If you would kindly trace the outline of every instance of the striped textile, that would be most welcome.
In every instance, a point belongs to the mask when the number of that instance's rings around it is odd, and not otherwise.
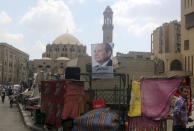
[[[141,116],[139,117],[130,117],[128,123],[128,131],[167,131],[167,121],[165,120],[160,120],[156,121],[146,117]]]
[[[101,109],[96,109],[89,112],[80,117],[79,117],[74,120],[74,124],[73,131],[119,131],[119,128],[120,124],[118,120],[119,120],[119,115],[114,111],[110,110],[107,108],[99,108]]]

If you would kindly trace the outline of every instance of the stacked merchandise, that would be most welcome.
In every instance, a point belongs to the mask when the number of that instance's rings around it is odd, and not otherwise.
[[[64,120],[69,119],[73,119],[79,116],[85,112],[84,106],[85,104],[85,97],[84,86],[83,82],[75,81],[67,81],[65,85],[64,103],[63,107],[63,111],[61,115],[61,119]]]
[[[120,124],[119,121],[119,116],[117,112],[109,109],[110,108],[98,108],[100,109],[96,109],[89,112],[80,117],[76,118],[74,121],[74,126],[73,131],[119,131]]]

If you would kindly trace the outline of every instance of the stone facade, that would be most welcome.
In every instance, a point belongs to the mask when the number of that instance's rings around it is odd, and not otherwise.
[[[115,56],[121,57],[125,57],[133,59],[139,59],[150,60],[151,58],[151,53],[149,52],[140,52],[134,51],[130,51],[126,54],[125,54],[117,52],[117,55]]]
[[[139,59],[128,57],[122,57],[118,56],[113,59],[114,67],[114,71],[117,73],[121,73],[128,74],[130,78],[130,79],[135,80],[139,80],[141,76],[142,77],[145,77],[154,76],[156,72],[155,68],[155,64],[154,61],[147,59],[139,58]]]
[[[21,81],[28,81],[28,64],[27,64],[29,60],[29,55],[18,49],[6,43],[0,43],[0,84],[17,84]]]
[[[47,44],[46,49],[46,53],[45,51],[42,55],[42,59],[35,59],[29,62],[30,72],[32,78],[33,73],[38,73],[36,72],[42,71],[47,72],[53,74],[64,74],[65,70],[67,66],[67,62],[72,59],[76,59],[77,57],[86,56],[87,56],[86,51],[86,46],[82,45],[77,38],[67,33],[64,34],[56,38],[52,43],[53,44]]]
[[[181,27],[180,23],[176,21],[171,21],[173,22],[163,24],[163,25],[154,30],[152,34],[151,44],[152,54],[152,59],[155,60],[156,60],[155,58],[159,59],[163,64],[164,67],[162,73],[164,72],[167,73],[173,71],[181,71],[183,70],[182,65],[181,45]]]
[[[46,52],[42,54],[42,57],[47,57],[52,59],[56,59],[60,57],[66,57],[70,59],[77,58],[75,57],[81,56],[85,56],[86,54],[86,46],[84,46],[80,43],[78,39],[71,35],[67,33],[64,34],[58,37],[54,40],[52,44],[47,44],[46,48]]]
[[[29,61],[29,69],[31,74],[30,76],[32,77],[34,72],[35,73],[36,73],[41,71],[50,73],[54,74],[56,73],[60,74],[64,74],[64,73],[66,66],[68,60],[69,62],[69,59],[63,59],[65,58],[58,59],[60,58],[56,59],[53,59],[55,60],[47,58],[43,58],[41,59],[35,59],[31,61]]]
[[[194,64],[193,66],[194,60],[194,1],[186,0],[181,0],[181,26],[182,24],[181,31],[181,51],[183,59],[182,64],[183,62],[183,69],[186,73],[187,72],[193,76],[194,76]]]
[[[194,84],[194,68],[193,64],[194,58],[194,28],[194,5],[193,0],[181,0],[181,23],[174,21],[164,25],[160,27],[155,30],[154,31],[152,35],[152,53],[153,57],[156,57],[163,61],[165,68],[165,73],[168,74],[174,74],[191,75],[191,81],[193,86]]]

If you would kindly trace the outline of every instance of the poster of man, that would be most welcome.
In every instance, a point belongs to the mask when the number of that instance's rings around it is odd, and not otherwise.
[[[113,43],[100,43],[98,44],[92,44],[92,68],[93,78],[108,78],[113,77],[113,74],[110,73],[113,73],[112,61],[113,47]]]

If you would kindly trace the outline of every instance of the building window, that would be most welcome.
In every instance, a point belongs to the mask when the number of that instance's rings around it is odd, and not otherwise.
[[[46,68],[50,68],[50,65],[47,65]]]
[[[184,50],[189,50],[189,40],[185,40],[184,43]]]
[[[40,65],[37,67],[41,68],[44,66]]]
[[[190,56],[188,56],[188,71],[190,71]]]
[[[91,63],[87,63],[89,64],[86,64],[86,71],[88,72],[92,72],[92,67]]]
[[[193,75],[193,55],[191,58],[191,69]]]
[[[170,69],[172,71],[181,71],[182,69],[182,65],[180,61],[178,60],[174,60],[171,62]]]
[[[187,57],[185,55],[185,72],[187,69],[186,70],[187,65]]]
[[[180,53],[181,51],[181,45],[178,43],[175,44],[177,45],[176,48],[175,53]]]
[[[141,55],[137,55],[138,60],[139,59],[144,57]]]
[[[75,50],[72,46],[70,49],[71,52],[74,52]]]
[[[185,28],[188,29],[193,28],[194,26],[194,12],[191,13],[186,15],[185,16]]]

